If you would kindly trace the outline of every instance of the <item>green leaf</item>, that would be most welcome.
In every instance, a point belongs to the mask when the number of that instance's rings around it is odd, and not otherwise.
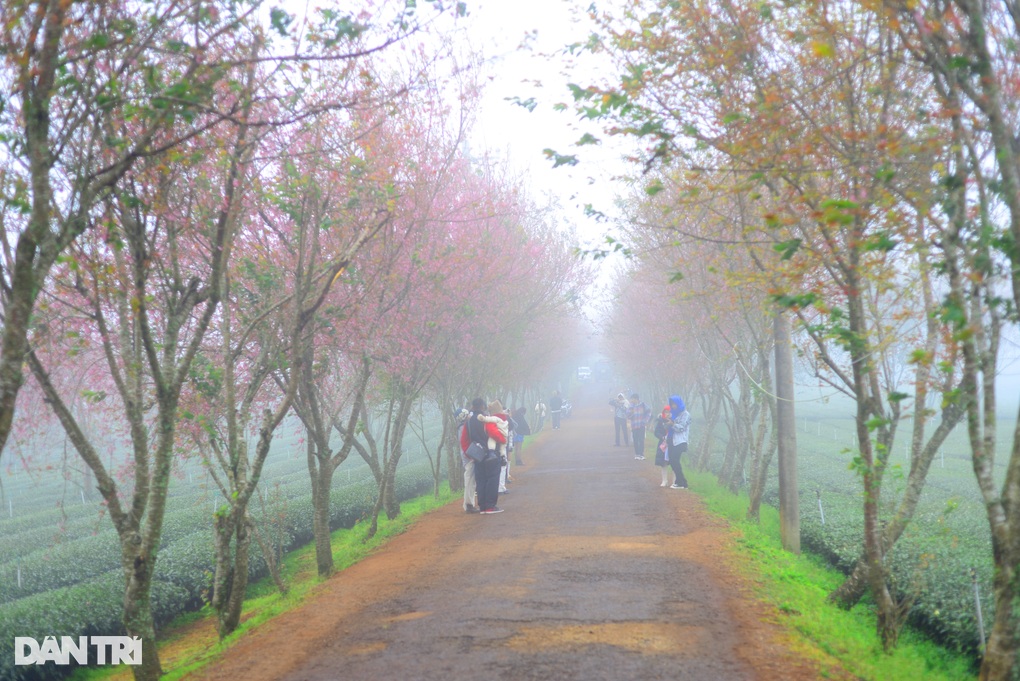
[[[273,7],[270,11],[270,15],[271,25],[281,36],[286,37],[288,34],[288,28],[293,19],[287,12],[277,7]]]
[[[530,112],[533,112],[537,106],[537,102],[533,97],[523,100],[517,96],[512,97],[506,97],[505,100],[526,109]]]
[[[816,294],[811,292],[803,294],[775,294],[771,296],[772,302],[783,309],[800,308],[805,308],[810,306],[816,302],[820,297]]]
[[[947,64],[950,69],[970,69],[971,64],[968,58],[964,56],[956,56],[949,59]]]
[[[645,193],[649,196],[654,196],[660,192],[663,191],[664,187],[659,180],[655,180],[653,183],[645,187]]]
[[[561,155],[554,150],[548,148],[543,150],[544,155],[548,158],[554,161],[553,169],[564,165],[575,166],[580,162],[575,155]]]
[[[865,423],[865,424],[869,431],[873,432],[878,429],[889,425],[889,420],[879,416],[874,416]]]
[[[573,83],[568,83],[567,87],[572,93],[575,102],[591,99],[594,95],[594,92],[579,86]]]
[[[940,318],[944,323],[951,324],[954,328],[959,329],[967,325],[967,315],[962,305],[951,299],[947,299],[943,304],[941,309]]]
[[[867,252],[872,251],[878,251],[887,252],[891,251],[897,246],[899,242],[891,238],[888,231],[882,231],[868,239],[863,246],[863,250]]]
[[[87,49],[95,49],[97,50],[102,49],[108,46],[110,42],[109,36],[103,33],[94,33],[87,38],[84,42],[84,47]]]
[[[795,254],[802,244],[802,239],[797,238],[774,244],[773,249],[781,254],[781,260],[788,260]]]
[[[830,224],[841,224],[845,225],[850,224],[854,221],[856,212],[859,208],[858,204],[852,201],[837,199],[823,201],[821,205],[823,221]]]
[[[887,163],[881,166],[875,173],[875,179],[883,183],[888,183],[892,181],[896,175],[895,169]]]

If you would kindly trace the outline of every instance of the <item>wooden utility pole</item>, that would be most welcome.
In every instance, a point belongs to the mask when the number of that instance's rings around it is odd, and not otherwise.
[[[779,480],[779,505],[782,545],[785,550],[800,554],[799,495],[797,476],[796,432],[791,327],[788,317],[781,311],[777,311],[774,319],[775,375],[777,411],[778,470]]]

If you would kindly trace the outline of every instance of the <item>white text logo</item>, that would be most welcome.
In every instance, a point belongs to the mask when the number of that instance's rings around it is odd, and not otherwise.
[[[121,664],[140,665],[142,658],[142,642],[140,638],[123,636],[60,637],[60,642],[53,636],[47,636],[41,644],[35,639],[30,637],[15,637],[15,665],[40,665],[50,662],[60,665],[69,665],[72,658],[80,665],[88,664],[90,646],[95,651],[95,663],[102,665],[117,665]]]

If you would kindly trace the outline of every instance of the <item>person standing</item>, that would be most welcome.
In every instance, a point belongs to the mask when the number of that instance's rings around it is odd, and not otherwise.
[[[655,457],[655,465],[660,467],[662,479],[660,487],[666,487],[669,485],[668,480],[668,467],[669,467],[667,438],[669,437],[672,423],[672,415],[669,404],[663,408],[661,413],[656,419],[654,434],[658,441]]]
[[[678,395],[674,395],[669,398],[670,409],[672,420],[669,436],[667,436],[669,464],[674,473],[674,482],[671,488],[676,489],[688,489],[688,484],[682,470],[681,461],[681,455],[688,450],[689,432],[691,417],[685,406],[683,399]]]
[[[645,460],[644,451],[645,431],[647,427],[651,416],[650,409],[647,404],[640,400],[639,394],[635,392],[630,395],[630,402],[627,412],[626,419],[630,426],[635,455],[635,460]]]
[[[551,417],[553,430],[559,429],[563,402],[559,390],[553,392],[553,394],[549,402],[549,410]]]
[[[545,403],[539,397],[539,399],[535,406],[535,418],[537,419],[535,431],[536,433],[541,431],[547,414],[547,408]]]
[[[478,513],[479,509],[476,505],[476,494],[477,484],[475,474],[475,461],[465,454],[471,443],[469,437],[467,423],[470,413],[467,409],[462,409],[458,412],[457,420],[460,430],[460,443],[462,458],[464,485],[463,506],[465,513]]]
[[[497,431],[494,424],[486,424],[479,420],[479,416],[485,417],[485,401],[479,397],[472,400],[472,409],[467,421],[468,438],[470,443],[478,443],[490,453],[486,460],[475,462],[476,489],[478,506],[480,514],[490,514],[503,512],[497,506],[499,479],[501,467],[501,459],[497,452],[489,447],[490,436],[498,442]],[[492,428],[492,432],[487,432],[488,428]]]
[[[517,409],[512,411],[511,417],[514,424],[513,433],[513,441],[514,465],[523,465],[520,455],[523,444],[524,437],[532,434],[526,418],[527,407],[522,406]]]
[[[488,404],[489,417],[481,420],[486,424],[486,431],[490,436],[488,442],[489,446],[495,449],[500,458],[500,470],[498,478],[498,494],[504,494],[509,493],[506,486],[509,476],[509,460],[508,456],[511,445],[511,439],[509,422],[511,418],[498,399]],[[492,426],[499,432],[493,433]]]
[[[629,446],[627,422],[627,417],[629,405],[622,391],[614,399],[609,400],[609,406],[613,409],[614,413],[615,446],[620,446],[621,432],[623,437],[624,445]]]

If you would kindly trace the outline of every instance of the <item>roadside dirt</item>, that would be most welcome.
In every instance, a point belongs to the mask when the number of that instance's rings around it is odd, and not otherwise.
[[[612,417],[599,394],[592,393],[556,431],[546,428],[522,454],[526,465],[514,468],[511,493],[499,499],[505,513],[484,516],[464,514],[458,502],[429,515],[373,555],[325,582],[317,598],[246,636],[215,664],[188,679],[212,681],[283,681],[420,679],[555,680],[613,681],[654,679],[800,681],[821,678],[817,665],[795,654],[770,608],[750,597],[750,583],[734,568],[727,530],[707,515],[692,492],[659,487],[659,473],[651,459],[636,461],[631,447],[614,447]]]

